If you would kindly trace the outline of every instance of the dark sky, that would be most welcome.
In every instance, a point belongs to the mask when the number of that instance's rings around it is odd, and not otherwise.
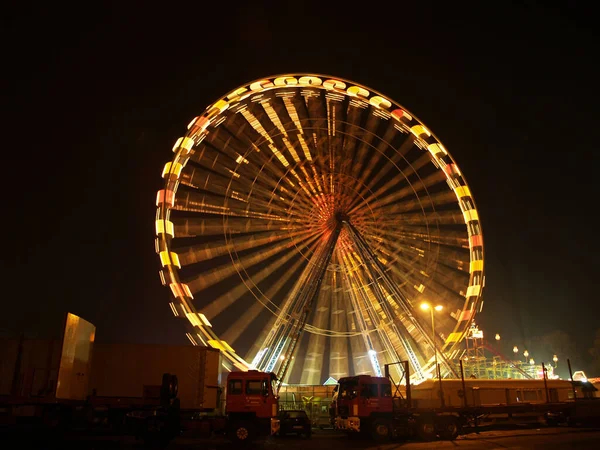
[[[3,137],[3,307],[0,329],[49,335],[59,329],[65,311],[76,312],[97,325],[99,340],[186,343],[182,325],[169,313],[169,292],[160,285],[154,239],[155,192],[161,187],[161,167],[170,159],[173,142],[184,133],[187,123],[218,97],[251,80],[274,74],[300,72],[330,74],[370,86],[403,104],[433,130],[451,152],[468,180],[480,212],[486,243],[487,279],[484,312],[477,319],[487,333],[501,333],[506,349],[560,329],[573,338],[582,365],[598,324],[598,280],[597,188],[600,60],[592,9],[541,6],[534,2],[515,2],[511,7],[445,2],[445,6],[398,7],[406,2],[392,2],[375,10],[366,2],[356,14],[349,5],[306,2],[254,4],[240,9],[227,2],[192,10],[187,3],[156,9],[140,2],[82,4],[80,10],[51,5],[17,7],[3,17],[3,84],[5,115]]]

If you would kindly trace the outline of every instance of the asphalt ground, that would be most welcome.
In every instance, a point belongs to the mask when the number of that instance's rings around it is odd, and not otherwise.
[[[237,449],[241,447],[254,450],[323,450],[346,449],[366,450],[419,449],[453,449],[458,448],[481,449],[588,449],[593,450],[600,449],[600,429],[558,427],[554,428],[532,428],[484,431],[462,435],[453,441],[422,442],[418,441],[395,441],[390,443],[378,444],[369,439],[355,436],[349,437],[344,434],[330,430],[315,430],[309,439],[294,436],[278,437],[270,437],[252,444],[242,446],[232,444],[222,437],[203,438],[199,437],[179,437],[169,443],[166,449],[171,450],[187,449],[218,450]],[[54,436],[38,432],[9,432],[0,433],[0,444],[5,443],[10,445],[0,447],[8,449],[66,449],[88,450],[121,449],[133,449],[158,448],[153,445],[148,445],[130,436],[114,436],[102,434],[78,433]]]

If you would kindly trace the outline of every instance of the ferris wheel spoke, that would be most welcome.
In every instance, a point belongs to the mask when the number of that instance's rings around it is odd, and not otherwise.
[[[460,225],[462,220],[464,222],[464,216],[462,212],[458,210],[448,210],[446,211],[436,211],[414,212],[410,212],[399,215],[394,215],[395,225],[400,227],[415,226],[426,226],[431,229],[432,227],[441,226]],[[394,221],[389,223],[394,226]]]
[[[326,344],[326,337],[319,334],[308,334],[308,338],[306,355],[304,361],[301,377],[301,383],[312,385],[320,384],[321,376],[321,369],[323,366],[323,361]],[[325,295],[321,295],[317,299],[314,309],[312,323],[317,327],[322,328],[326,328],[329,315],[329,309],[330,299]]]
[[[400,146],[396,148],[396,152],[391,155],[390,162],[391,164],[386,165],[371,178],[369,180],[365,179],[360,179],[371,189],[382,181],[381,180],[389,176],[389,174],[396,166],[399,163],[404,159],[410,149],[413,147],[415,140],[413,135],[409,133]]]
[[[235,258],[235,264],[225,263],[217,267],[213,267],[201,275],[188,280],[188,285],[192,292],[197,292],[202,291],[239,272],[240,268],[248,268],[253,266],[262,264],[266,260],[276,255],[287,251],[290,247],[290,242],[283,242],[260,249],[261,251],[237,258]],[[297,245],[300,245],[300,241]]]
[[[332,275],[331,292],[331,300],[330,317],[331,329],[339,333],[343,333],[348,332],[346,314],[346,304],[343,293],[344,288],[342,272],[333,271]],[[330,360],[329,367],[330,376],[337,380],[344,374],[349,373],[349,361],[347,339],[333,337],[329,341]],[[339,261],[339,250],[336,249],[334,256],[335,262]]]
[[[202,244],[197,244],[185,247],[177,248],[177,250],[181,264],[185,266],[195,263],[211,260],[232,252],[232,251],[241,252],[251,249],[263,248],[272,246],[285,240],[284,245],[291,242],[300,242],[307,237],[307,233],[283,231],[285,232],[254,233],[241,236],[239,234],[235,239],[235,247],[231,242],[225,241],[213,241]]]
[[[428,188],[437,184],[444,179],[444,175],[436,172],[423,179],[419,179],[417,183],[409,184],[402,188],[385,194],[380,192],[378,197],[368,198],[366,200],[371,206],[376,211],[384,207],[388,209],[390,214],[395,214],[403,211],[403,204],[397,202],[409,196],[421,193]],[[416,203],[422,204],[424,199],[410,199],[405,207],[411,207]],[[425,200],[429,203],[430,196],[428,194]],[[455,197],[449,197],[455,200],[456,195],[449,191]]]
[[[273,313],[282,317],[286,320],[283,316],[290,313],[282,310],[283,304],[272,304],[269,299],[275,297],[282,292],[283,287],[288,283],[291,278],[302,276],[303,272],[302,268],[307,264],[305,258],[298,258],[293,252],[287,252],[263,267],[251,278],[253,279],[239,285],[234,289],[230,290],[225,294],[209,303],[205,309],[207,317],[211,318],[216,316],[222,312],[235,301],[239,299],[241,295],[249,290],[258,295],[257,300]],[[297,259],[290,271],[271,282],[266,294],[264,294],[257,289],[258,284],[266,280],[281,267],[285,265],[294,258]],[[313,243],[313,248],[319,244]],[[240,289],[243,285],[244,289]]]
[[[393,259],[397,254],[412,255],[412,259],[419,259],[427,261],[438,261],[449,267],[459,270],[467,271],[469,266],[469,254],[468,247],[452,246],[447,246],[439,243],[432,248],[431,240],[426,238],[414,237],[399,231],[392,233],[385,229],[380,235],[380,239],[384,238],[388,239],[394,236],[396,237],[395,243],[392,247],[394,251],[386,252],[387,257]],[[385,251],[382,248],[381,252]]]
[[[269,299],[276,298],[281,294],[285,294],[284,289],[289,283],[298,273],[306,262],[304,259],[297,259],[293,264],[275,283],[271,283],[262,296],[255,302],[240,316],[234,321],[224,334],[227,342],[236,343],[245,329],[257,319],[259,315],[266,307],[272,315],[264,328],[262,339],[256,339],[261,342],[266,336],[266,331],[272,329],[276,318],[280,311],[279,305],[274,305]],[[220,311],[224,311],[224,306],[232,305],[242,297],[247,291],[246,286],[242,284],[233,289],[222,296],[216,299],[209,305],[210,311],[207,312],[207,317],[212,317],[218,315]],[[267,279],[277,268],[285,265],[294,257],[293,252],[279,259],[264,269],[253,281],[258,284]]]
[[[459,248],[468,249],[469,245],[468,240],[463,233],[449,227],[439,227],[435,224],[429,227],[418,225],[414,225],[398,224],[395,219],[391,221],[382,221],[382,234],[388,237],[399,236],[401,240],[419,242],[423,245],[432,245],[430,244],[443,245],[452,248]]]
[[[454,269],[440,261],[438,254],[433,255],[433,259],[429,256],[429,252],[423,251],[421,254],[409,253],[403,248],[395,246],[396,251],[390,255],[388,266],[393,267],[399,265],[405,268],[400,273],[405,274],[405,280],[410,279],[406,276],[413,273],[416,278],[412,280],[418,288],[427,284],[429,279],[434,280],[442,277],[451,289],[457,289],[460,284],[456,282],[457,278],[463,278],[469,275],[461,268]]]
[[[361,184],[370,185],[371,176],[376,167],[380,167],[382,161],[389,158],[388,154],[391,147],[391,143],[394,137],[397,133],[393,123],[388,123],[384,136],[378,139],[373,142],[369,141],[369,145],[363,145],[359,151],[360,168],[360,172],[355,174]],[[370,134],[371,140],[376,136]],[[406,177],[405,170],[402,174]],[[364,163],[366,159],[367,164]]]
[[[361,287],[358,291],[358,304],[364,304],[362,308],[367,314],[370,320],[367,323],[377,331],[381,345],[388,355],[399,359],[397,355],[402,354],[410,360],[415,371],[422,377],[421,365],[413,349],[414,345],[410,341],[411,338],[408,326],[412,325],[406,321],[403,316],[397,316],[400,320],[396,322],[392,322],[394,316],[386,302],[386,298],[389,302],[389,295],[383,294],[379,291],[381,288],[376,280],[368,281],[372,274],[366,274],[363,276],[359,270],[353,280]],[[375,291],[371,288],[376,287]]]
[[[228,217],[225,219],[221,216],[208,216],[206,217],[191,217],[171,218],[174,225],[174,234],[178,237],[219,236],[227,234],[256,233],[260,233],[269,231],[282,232],[289,229],[289,222],[287,221],[260,218]]]

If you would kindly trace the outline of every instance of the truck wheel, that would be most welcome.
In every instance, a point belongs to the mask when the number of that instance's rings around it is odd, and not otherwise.
[[[441,439],[448,440],[455,440],[458,436],[460,431],[460,427],[458,422],[456,418],[452,417],[444,421],[440,429],[440,435]]]
[[[231,428],[230,433],[230,438],[233,442],[238,443],[242,443],[251,442],[255,437],[255,429],[254,425],[250,422],[246,421],[242,421],[237,423]]]
[[[390,441],[392,433],[391,432],[391,424],[389,420],[381,419],[376,419],[372,426],[372,436],[374,440],[382,442],[385,441]]]
[[[417,433],[423,441],[431,441],[435,440],[437,436],[435,426],[432,419],[423,419],[418,422],[417,427]]]

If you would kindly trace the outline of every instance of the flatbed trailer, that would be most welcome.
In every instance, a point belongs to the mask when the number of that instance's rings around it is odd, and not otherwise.
[[[570,425],[600,423],[600,399],[592,397],[589,393],[596,390],[593,386],[585,390],[587,398],[583,398],[581,386],[578,393],[575,383],[566,382],[572,398],[562,401],[549,401],[565,395],[553,383],[554,397],[551,397],[548,383],[544,383],[545,398],[537,398],[534,402],[520,401],[514,404],[509,403],[512,397],[511,390],[502,386],[498,392],[507,398],[506,403],[484,404],[469,404],[465,380],[458,380],[462,386],[457,395],[453,397],[443,392],[440,386],[432,386],[429,391],[421,388],[421,398],[413,402],[413,390],[409,381],[402,387],[391,380],[386,366],[387,377],[373,377],[366,375],[341,378],[339,382],[339,389],[334,400],[335,427],[350,433],[367,433],[377,440],[387,440],[395,438],[408,438],[417,436],[426,441],[437,439],[453,439],[470,429],[479,427],[488,419],[502,417],[518,420],[525,417],[552,425],[564,423]],[[523,384],[530,394],[537,392],[527,380]],[[409,373],[408,363],[403,361],[405,374]],[[437,396],[437,404],[433,400],[432,391]],[[512,380],[507,385],[520,385]],[[525,388],[521,388],[517,391],[521,396]],[[481,401],[479,394],[476,398]]]

